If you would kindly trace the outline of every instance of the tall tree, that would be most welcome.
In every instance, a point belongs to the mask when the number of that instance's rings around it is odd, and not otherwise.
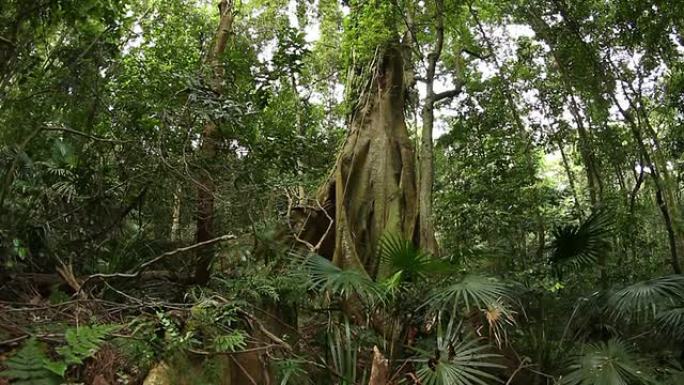
[[[350,73],[347,85],[355,88],[347,90],[350,102],[349,131],[330,178],[320,189],[317,196],[321,209],[304,224],[303,236],[322,254],[332,259],[335,265],[360,269],[372,277],[383,276],[389,272],[376,256],[380,240],[383,236],[391,235],[413,240],[415,234],[418,216],[418,200],[416,184],[414,149],[405,124],[406,90],[404,79],[404,57],[391,1],[374,1],[378,4],[353,3],[351,18],[357,23],[346,32],[352,40],[363,30],[366,35],[350,54]]]
[[[231,34],[234,17],[233,0],[222,0],[219,4],[219,25],[214,40],[213,45],[206,58],[208,84],[212,91],[220,95],[222,91],[223,70],[221,57],[225,52]],[[199,177],[197,212],[196,242],[200,243],[208,241],[214,237],[215,196],[216,190],[212,174],[207,170],[203,170]],[[216,157],[217,151],[217,146],[220,136],[217,122],[210,119],[204,124],[199,152],[201,158],[210,161]],[[206,283],[210,276],[210,269],[213,258],[213,252],[210,248],[198,251],[194,277],[195,281],[200,284]]]
[[[435,116],[435,105],[442,100],[454,97],[461,92],[461,86],[459,82],[454,89],[435,93],[435,81],[437,77],[437,71],[444,46],[445,32],[444,20],[446,11],[444,0],[434,0],[434,13],[432,18],[434,25],[434,42],[431,50],[428,54],[425,77],[421,79],[425,84],[425,95],[421,111],[422,124],[419,157],[419,191],[418,195],[419,207],[419,241],[420,247],[434,254],[439,250],[435,237],[433,205],[434,172],[434,143],[433,136]]]

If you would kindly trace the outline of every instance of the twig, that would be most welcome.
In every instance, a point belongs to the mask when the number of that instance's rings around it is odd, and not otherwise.
[[[80,131],[64,127],[54,126],[46,126],[42,128],[47,131],[58,131],[68,133],[86,138],[97,141],[117,143],[124,143],[133,142],[133,140],[122,140],[105,138],[96,136]]]
[[[256,323],[259,330],[274,342],[289,351],[292,351],[293,349],[289,344],[281,339],[265,328],[261,322],[253,315],[249,313],[244,311],[239,311],[248,318]]]
[[[238,367],[249,380],[253,385],[258,385],[256,382],[246,369],[231,355],[230,357],[231,359]]]
[[[0,341],[0,346],[8,345],[12,345],[25,339],[29,337],[29,335],[24,335],[22,336],[21,336],[6,340],[2,341]]]
[[[236,239],[236,236],[231,234],[228,234],[221,236],[191,245],[166,252],[140,265],[136,271],[131,273],[92,274],[81,285],[81,290],[85,287],[86,283],[96,278],[106,279],[107,278],[134,278],[139,276],[141,272],[151,265],[167,257],[183,252],[188,251],[208,245],[224,241]]]
[[[321,204],[317,198],[316,202],[318,206],[323,212],[329,221],[328,228],[327,226],[326,230],[322,236],[319,241],[315,246],[313,251],[316,252],[321,246],[323,242],[327,237],[334,223],[333,219]]]
[[[518,372],[519,372],[523,369],[527,368],[530,360],[529,357],[525,357],[520,363],[518,367],[516,369],[511,375],[505,384],[506,385],[510,385],[512,381]]]
[[[9,39],[2,36],[0,36],[0,42],[2,42],[13,47],[16,47],[15,43],[13,42]]]
[[[293,200],[289,192],[285,188],[284,192],[287,197],[288,201],[288,205],[286,214],[287,222],[289,228],[293,235],[295,240],[303,244],[312,252],[316,252],[316,247],[309,242],[305,240],[300,238],[298,232],[293,228],[291,219],[291,215],[293,204]],[[304,222],[305,224],[312,214],[308,213],[308,216]]]
[[[207,356],[212,355],[234,355],[254,352],[258,351],[265,350],[278,346],[277,344],[271,344],[267,345],[253,348],[236,351],[216,352],[201,350],[189,348],[188,351],[194,354]]]
[[[41,334],[33,335],[29,334],[26,334],[10,339],[4,341],[0,341],[0,346],[9,345],[16,344],[14,343],[20,342],[31,337],[33,337],[50,341],[54,341],[57,338],[61,339],[64,338],[64,334]]]

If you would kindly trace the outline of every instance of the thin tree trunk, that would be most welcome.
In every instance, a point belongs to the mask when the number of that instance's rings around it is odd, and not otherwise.
[[[222,0],[219,4],[220,20],[213,48],[209,53],[206,61],[211,71],[209,75],[209,84],[214,92],[221,94],[221,83],[223,72],[221,66],[220,57],[225,51],[230,34],[231,35],[233,20],[233,0]],[[216,188],[212,175],[208,170],[204,170],[198,178],[200,185],[198,189],[197,220],[196,239],[198,243],[211,239],[214,235],[215,200]],[[208,121],[203,127],[201,145],[199,150],[200,156],[204,161],[210,162],[216,158],[219,136],[217,124],[213,121]],[[197,284],[204,284],[209,281],[211,264],[213,260],[213,248],[198,251],[194,278]]]
[[[434,83],[437,65],[442,52],[444,35],[444,5],[442,0],[435,0],[435,44],[432,51],[427,56],[428,61],[425,79],[426,94],[421,113],[422,125],[419,159],[419,243],[421,248],[433,254],[437,254],[438,249],[434,231],[433,212],[434,163],[433,142],[434,114],[434,108],[437,97],[434,91]]]
[[[562,141],[559,139],[557,143],[561,156],[564,167],[568,178],[569,184],[573,197],[575,209],[577,211],[578,215],[583,216],[583,214],[575,185],[574,176],[565,152],[564,150]]]
[[[651,169],[651,176],[654,182],[656,202],[661,212],[668,237],[668,241],[671,253],[671,263],[674,273],[681,274],[682,272],[679,262],[678,243],[678,236],[673,223],[669,202],[664,199],[663,191],[664,189],[663,184],[658,167],[652,162],[650,154],[644,143],[639,127],[628,112],[618,106],[621,112],[631,126],[634,138],[643,157],[646,163]]]
[[[592,208],[596,207],[600,200],[600,179],[596,166],[595,157],[592,148],[590,134],[585,126],[576,101],[574,95],[570,95],[570,110],[577,126],[579,141],[580,154],[582,158],[586,173],[588,187],[590,195],[590,200]]]
[[[172,242],[178,241],[180,234],[181,210],[181,203],[182,205],[181,196],[182,191],[179,184],[175,190],[173,194],[172,220],[170,232],[170,238]]]

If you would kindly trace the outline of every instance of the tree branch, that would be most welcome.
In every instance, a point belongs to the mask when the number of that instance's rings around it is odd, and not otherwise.
[[[477,58],[481,60],[485,60],[491,57],[492,55],[491,53],[484,55],[481,53],[472,50],[467,48],[463,48],[462,47],[461,52]]]
[[[85,286],[86,283],[96,278],[106,279],[107,278],[134,278],[140,275],[140,273],[148,267],[167,257],[180,253],[196,249],[207,245],[229,240],[236,239],[236,236],[231,234],[227,234],[191,245],[175,249],[164,253],[140,265],[136,271],[129,273],[94,274],[89,276],[81,285],[81,292]]]
[[[16,47],[15,43],[13,42],[9,39],[2,36],[0,36],[0,42],[2,42],[13,47]]]
[[[120,143],[132,142],[132,140],[122,140],[105,138],[91,135],[84,132],[64,127],[54,126],[45,126],[43,129],[47,131],[57,131],[64,132],[75,135],[87,138],[93,140],[105,142]]]
[[[438,102],[438,101],[449,98],[452,98],[458,95],[462,92],[462,84],[458,83],[453,89],[438,93],[435,94],[433,100],[434,102]]]

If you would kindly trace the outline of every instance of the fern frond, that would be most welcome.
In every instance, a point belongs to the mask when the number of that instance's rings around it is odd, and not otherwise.
[[[13,384],[20,385],[56,385],[61,383],[61,377],[46,367],[50,363],[44,351],[44,346],[32,337],[25,342],[21,349],[3,363],[7,369],[0,373],[0,377],[6,377],[11,379]]]
[[[68,328],[65,333],[65,338],[67,345],[55,349],[63,358],[67,365],[78,364],[82,364],[84,359],[91,357],[96,353],[105,341],[107,336],[118,328],[116,325],[95,325],[91,326],[83,326],[76,328]]]
[[[234,330],[232,333],[218,336],[214,338],[214,349],[218,352],[233,352],[245,349],[247,346],[247,335],[241,330]]]

